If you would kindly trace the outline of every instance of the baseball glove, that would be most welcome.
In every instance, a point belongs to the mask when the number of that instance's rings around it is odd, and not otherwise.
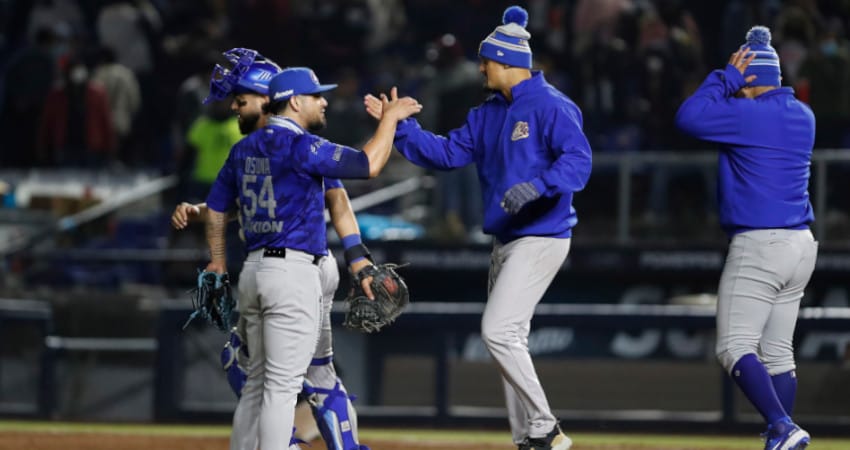
[[[346,300],[348,307],[343,324],[347,328],[367,333],[377,332],[383,327],[393,322],[401,313],[403,309],[409,302],[409,291],[404,281],[394,270],[400,266],[394,264],[383,264],[379,265],[369,265],[352,276],[352,288]],[[362,288],[361,281],[369,276],[373,277],[370,286],[375,297],[372,301],[366,296]]]
[[[223,332],[228,332],[232,326],[232,313],[236,306],[236,301],[232,294],[228,273],[219,274],[199,270],[198,281],[198,286],[191,291],[194,311],[190,315],[183,327],[184,331],[191,321],[198,317],[203,319]]]

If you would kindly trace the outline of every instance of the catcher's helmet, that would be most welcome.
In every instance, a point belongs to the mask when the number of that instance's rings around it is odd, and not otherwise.
[[[204,101],[205,104],[211,101],[223,100],[232,93],[254,93],[264,95],[268,95],[269,82],[274,76],[282,71],[280,67],[254,50],[242,48],[235,48],[222,53],[233,66],[229,69],[217,64],[213,70],[210,81],[210,92]]]

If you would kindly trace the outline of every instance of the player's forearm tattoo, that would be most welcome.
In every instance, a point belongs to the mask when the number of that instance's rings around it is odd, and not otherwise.
[[[227,215],[213,210],[209,210],[208,220],[206,223],[206,234],[208,243],[210,250],[210,256],[212,261],[224,261],[226,257],[225,248],[225,228],[227,220]]]

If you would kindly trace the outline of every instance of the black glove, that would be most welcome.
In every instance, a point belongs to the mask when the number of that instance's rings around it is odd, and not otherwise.
[[[507,213],[512,215],[516,214],[528,203],[539,198],[541,195],[533,184],[529,182],[522,182],[514,185],[506,192],[500,205]]]
[[[200,317],[223,332],[228,332],[232,326],[232,313],[236,307],[236,301],[233,296],[227,273],[220,274],[199,270],[198,281],[198,287],[192,290],[192,302],[194,310],[184,325],[184,330],[194,318]]]
[[[347,299],[348,308],[343,325],[348,328],[367,333],[379,331],[383,327],[393,322],[401,313],[403,309],[409,302],[409,291],[404,281],[395,271],[398,265],[392,264],[368,265],[352,276],[352,288]],[[366,296],[362,288],[361,281],[369,276],[373,277],[370,286],[375,297],[372,301]]]

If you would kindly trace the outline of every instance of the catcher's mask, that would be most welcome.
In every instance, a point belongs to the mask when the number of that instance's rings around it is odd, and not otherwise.
[[[222,54],[232,65],[230,69],[218,64],[213,69],[210,80],[210,91],[203,103],[205,104],[211,101],[220,101],[235,93],[253,93],[263,95],[268,95],[269,83],[274,76],[282,71],[278,65],[262,56],[255,50],[243,48],[234,48]]]

